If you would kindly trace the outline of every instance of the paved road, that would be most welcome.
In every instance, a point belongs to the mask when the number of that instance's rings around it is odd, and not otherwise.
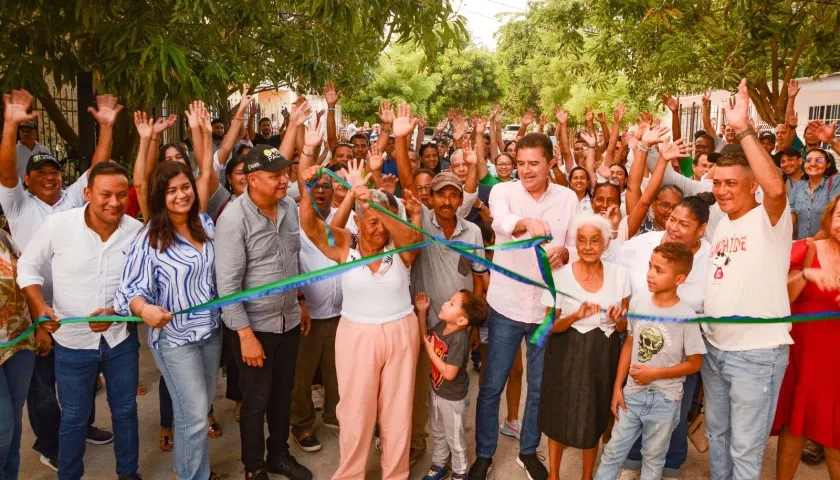
[[[141,349],[141,381],[148,386],[149,394],[138,398],[140,417],[140,472],[146,480],[175,479],[172,469],[172,453],[161,452],[158,447],[158,374],[148,350],[144,345]],[[239,457],[240,444],[238,426],[233,417],[233,403],[224,398],[224,379],[220,376],[215,407],[217,421],[221,423],[224,433],[220,438],[210,440],[212,468],[224,479],[240,479],[244,477]],[[319,434],[324,449],[315,453],[303,453],[293,443],[292,450],[297,459],[313,471],[316,480],[329,479],[337,467],[339,459],[337,432],[322,428]],[[116,478],[112,445],[99,446],[87,445],[85,479],[112,480]],[[518,441],[501,435],[495,462],[494,479],[526,479],[523,470],[516,465],[515,458],[518,451]],[[55,473],[40,464],[38,454],[30,448],[35,441],[25,417],[20,479],[37,480],[55,479]],[[689,457],[682,474],[682,480],[697,480],[709,478],[708,457],[689,446]],[[579,479],[581,456],[580,451],[566,450],[560,478]],[[825,480],[829,478],[824,466],[814,467],[803,464],[798,471],[797,480]],[[776,438],[768,442],[762,480],[774,479],[775,451]],[[97,427],[110,428],[109,413],[104,392],[97,397]],[[432,457],[428,452],[411,471],[410,479],[420,479],[425,474]],[[372,447],[368,468],[367,479],[379,479],[378,456]],[[471,406],[467,431],[470,453],[474,453],[474,406]],[[476,399],[478,375],[471,370],[470,398]],[[540,452],[547,456],[547,440],[543,437]],[[501,412],[507,412],[503,404]]]

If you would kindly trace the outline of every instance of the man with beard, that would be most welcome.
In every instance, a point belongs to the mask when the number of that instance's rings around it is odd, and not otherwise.
[[[272,136],[272,127],[271,120],[267,117],[261,118],[258,123],[258,132],[254,132],[254,122],[256,119],[256,103],[251,104],[251,118],[249,122],[249,137],[254,145],[261,144],[267,144],[275,148],[280,148],[281,136],[278,134]]]
[[[225,128],[223,120],[220,118],[216,118],[211,121],[212,132],[212,136],[213,152],[217,152],[221,147],[225,134]]]
[[[62,166],[54,157],[44,154],[36,154],[27,159],[25,172],[22,178],[18,175],[14,139],[17,126],[35,119],[35,113],[27,113],[33,97],[23,89],[4,97],[5,109],[2,142],[0,146],[0,203],[11,226],[13,240],[21,251],[25,250],[50,215],[83,206],[85,202],[84,191],[88,184],[89,171],[84,173],[66,190],[62,189]],[[37,439],[33,448],[41,454],[41,462],[56,471],[58,463],[59,426],[62,413],[56,395],[54,357],[51,337],[43,328],[36,328],[36,342],[40,347],[27,400],[28,413],[33,432]],[[99,138],[92,160],[91,168],[110,159],[113,125],[122,106],[110,95],[97,96],[97,107],[89,110],[99,124]],[[88,443],[101,444],[108,443],[114,438],[111,433],[93,427],[95,412],[91,409],[87,439]],[[42,293],[47,304],[52,304],[52,276],[47,263],[45,270],[39,273],[43,279]],[[95,379],[91,384],[91,398],[95,393]],[[28,192],[23,189],[24,181],[30,186]]]
[[[483,298],[484,293],[482,276],[488,272],[480,263],[472,262],[451,249],[438,244],[430,244],[413,264],[411,274],[412,294],[425,291],[431,302],[427,327],[431,328],[438,323],[438,314],[442,305],[454,294],[463,289],[470,290]],[[463,219],[459,213],[466,197],[464,184],[454,172],[444,172],[436,175],[430,182],[432,210],[422,203],[422,228],[435,236],[476,245],[483,245],[481,231],[476,225]],[[427,402],[430,370],[430,361],[428,355],[419,355],[416,373],[412,419],[412,435],[408,461],[412,464],[425,453],[426,425],[428,417],[428,406]],[[395,156],[401,184],[418,198],[422,196],[411,167],[408,155],[408,146],[413,129],[410,106],[400,105],[399,114],[393,125],[396,147]],[[477,181],[476,166],[480,160],[480,150],[460,154],[464,177],[469,183],[468,188],[475,190]],[[483,257],[483,250],[475,250],[475,254]]]
[[[114,296],[122,275],[127,250],[142,227],[140,222],[124,214],[128,201],[129,179],[125,168],[115,163],[98,163],[90,171],[90,184],[84,191],[87,206],[72,209],[49,216],[28,245],[18,263],[18,283],[27,297],[34,318],[46,317],[50,320],[42,324],[44,329],[53,334],[55,341],[55,379],[62,408],[59,434],[58,479],[77,480],[83,478],[85,445],[94,399],[89,388],[96,380],[100,369],[104,372],[115,439],[116,472],[120,480],[141,480],[137,473],[139,452],[138,423],[136,396],[139,372],[139,343],[136,331],[130,331],[125,322],[93,322],[62,325],[61,318],[114,315]],[[47,280],[43,271],[50,271],[55,295],[48,303],[42,287]]]

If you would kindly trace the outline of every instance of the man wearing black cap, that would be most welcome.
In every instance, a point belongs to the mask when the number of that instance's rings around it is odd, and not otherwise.
[[[19,140],[16,146],[17,172],[22,179],[26,172],[25,168],[28,160],[32,155],[41,154],[51,155],[49,149],[37,142],[37,126],[36,121],[23,121],[18,127]]]
[[[33,97],[23,89],[4,96],[5,105],[3,133],[0,143],[0,203],[9,222],[13,240],[23,252],[49,215],[85,205],[84,190],[88,185],[88,171],[81,175],[77,181],[66,190],[62,190],[61,163],[47,152],[33,155],[26,159],[22,176],[18,173],[19,150],[15,151],[14,134],[28,124],[34,124],[37,113],[28,111]],[[30,422],[37,439],[34,448],[41,453],[41,462],[53,469],[57,470],[58,432],[60,421],[60,408],[56,398],[54,361],[51,336],[39,327],[36,331],[36,344],[41,344],[43,355],[37,358],[27,402]],[[110,159],[113,125],[122,106],[111,95],[97,96],[97,108],[89,110],[100,125],[99,140],[92,159],[91,167]],[[110,442],[114,435],[92,426],[95,414],[92,410],[87,442],[100,444]],[[46,302],[52,305],[52,275],[48,266],[41,273],[44,279],[43,294]],[[29,184],[29,191],[24,191],[23,182]],[[91,393],[95,395],[95,387],[91,384]]]
[[[293,480],[312,480],[311,472],[296,461],[289,451],[290,408],[300,335],[309,331],[309,317],[303,314],[301,303],[304,299],[297,289],[222,308],[222,319],[227,327],[236,332],[230,345],[239,366],[242,403],[240,420],[241,458],[245,468],[245,479],[268,480],[268,472],[281,474]],[[295,132],[311,111],[305,102],[294,107],[289,119],[289,135],[285,135],[280,151],[266,144],[256,145],[248,154],[243,168],[248,184],[246,192],[229,203],[218,219],[216,230],[216,278],[218,294],[222,296],[297,275],[299,271],[300,236],[299,219],[296,203],[287,195],[290,168],[295,162],[288,160],[294,152]],[[269,439],[264,436],[264,417],[268,422]]]
[[[758,138],[761,145],[767,152],[771,157],[776,145],[776,137],[774,133],[769,131],[764,131],[759,134]]]

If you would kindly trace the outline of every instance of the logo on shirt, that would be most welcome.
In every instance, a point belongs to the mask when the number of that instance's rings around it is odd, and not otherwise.
[[[728,266],[731,260],[730,256],[726,253],[720,250],[712,259],[712,264],[715,268],[712,283],[717,284],[721,282],[724,276],[724,267]]]
[[[641,363],[645,363],[651,360],[653,356],[661,351],[665,343],[665,337],[660,329],[653,325],[643,327],[638,337],[639,348],[637,358]]]
[[[437,356],[443,360],[446,359],[448,352],[448,346],[438,337],[436,333],[432,332],[431,337],[434,343],[434,351]],[[440,372],[434,364],[432,364],[430,373],[432,385],[436,391],[438,389],[444,380],[442,372]]]

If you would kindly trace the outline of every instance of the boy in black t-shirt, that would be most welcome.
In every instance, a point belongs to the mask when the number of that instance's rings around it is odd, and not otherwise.
[[[431,431],[434,443],[433,464],[423,480],[440,480],[448,476],[446,464],[451,454],[452,480],[466,479],[467,464],[464,414],[468,404],[469,377],[466,370],[470,354],[470,343],[467,327],[480,327],[488,317],[486,302],[468,290],[460,290],[442,305],[438,317],[440,321],[426,333],[427,317],[430,302],[425,292],[418,293],[415,300],[421,332],[426,332],[423,337],[425,349],[431,361],[430,419]]]

